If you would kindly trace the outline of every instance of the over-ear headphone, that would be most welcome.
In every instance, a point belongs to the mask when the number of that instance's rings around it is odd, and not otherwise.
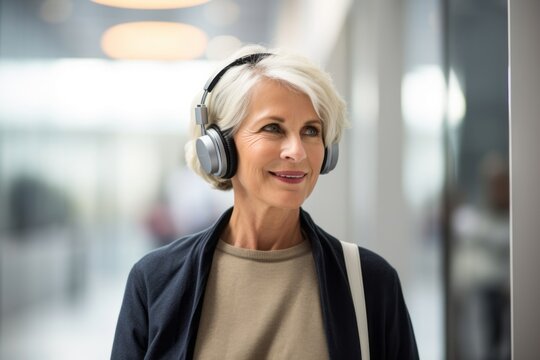
[[[201,128],[201,136],[196,139],[196,152],[202,168],[206,173],[224,179],[228,179],[234,176],[237,166],[237,155],[236,148],[232,134],[228,131],[221,131],[217,125],[213,124],[207,127],[208,123],[208,114],[205,102],[207,96],[213,89],[223,75],[232,67],[248,64],[255,64],[264,58],[273,55],[269,53],[257,53],[244,56],[239,58],[230,63],[207,81],[204,87],[204,92],[200,102],[195,108],[195,116],[196,122]],[[338,161],[339,147],[337,143],[325,148],[324,158],[320,173],[325,174],[334,169]]]

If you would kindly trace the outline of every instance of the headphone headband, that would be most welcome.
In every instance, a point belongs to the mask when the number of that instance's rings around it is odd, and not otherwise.
[[[204,92],[201,99],[200,103],[196,106],[195,111],[195,115],[196,123],[201,126],[201,134],[204,135],[206,134],[206,130],[205,125],[209,124],[208,123],[208,119],[207,110],[205,103],[208,93],[210,93],[221,78],[230,68],[246,64],[255,64],[265,57],[272,55],[271,53],[254,53],[239,58],[235,60],[222,69],[214,76],[209,79],[206,83],[204,87]]]
[[[229,69],[233,67],[238,66],[245,64],[256,64],[262,59],[273,54],[269,53],[253,53],[255,54],[250,54],[239,58],[235,60],[221,70],[214,76],[208,80],[204,87],[205,93],[210,93],[221,78]],[[201,103],[205,103],[202,100]]]

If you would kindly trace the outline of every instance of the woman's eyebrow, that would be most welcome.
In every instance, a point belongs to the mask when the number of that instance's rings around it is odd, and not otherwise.
[[[262,120],[272,120],[282,123],[286,122],[285,121],[285,119],[281,117],[277,116],[267,116],[261,119]]]
[[[272,120],[280,123],[284,123],[287,121],[283,118],[278,116],[266,116],[262,118],[258,120],[257,119],[257,123],[264,121]],[[316,124],[322,126],[322,121],[319,119],[311,119],[309,120],[308,120],[303,124],[308,125]]]
[[[305,124],[309,124],[310,125],[314,124],[322,126],[323,125],[322,120],[318,119],[312,119],[314,120],[310,120],[305,123]]]

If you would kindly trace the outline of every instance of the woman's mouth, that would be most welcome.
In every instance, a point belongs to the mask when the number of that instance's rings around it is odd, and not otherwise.
[[[269,173],[279,180],[286,183],[293,184],[297,184],[302,182],[306,176],[307,175],[305,172],[299,171],[278,171],[274,172],[270,171]]]

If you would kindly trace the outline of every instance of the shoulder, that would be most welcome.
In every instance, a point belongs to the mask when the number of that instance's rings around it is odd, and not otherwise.
[[[358,247],[360,255],[364,285],[367,288],[373,287],[379,294],[383,290],[390,290],[399,285],[399,278],[397,273],[393,266],[388,263],[383,257],[372,251],[362,247]],[[342,245],[340,241],[317,225],[306,211],[302,210],[300,218],[304,229],[310,238],[318,240],[318,244],[321,248],[320,252],[324,258],[328,259],[328,257],[334,258],[336,262],[343,266],[345,265],[342,250]]]
[[[153,287],[159,285],[159,283],[166,282],[179,273],[179,271],[188,265],[193,254],[196,250],[201,238],[201,233],[199,233],[181,238],[169,244],[151,251],[145,255],[133,265],[130,276],[135,278],[136,281],[144,283]]]
[[[400,307],[405,305],[403,299],[401,283],[398,273],[394,267],[384,258],[378,254],[366,248],[359,247],[361,263],[363,284],[366,296],[366,300],[371,303],[372,309],[385,312],[394,310],[396,306]]]
[[[381,256],[374,252],[365,248],[359,247],[361,262],[363,283],[366,296],[366,300],[370,305],[369,307],[376,312],[386,313],[393,312],[398,308],[402,310],[406,308],[405,302],[403,296],[401,283],[399,275],[395,268],[385,259]]]
[[[157,296],[168,289],[172,291],[178,290],[178,284],[183,284],[182,289],[192,288],[194,279],[199,279],[200,271],[206,274],[211,265],[214,249],[221,232],[228,222],[232,209],[229,209],[210,227],[202,231],[179,239],[167,245],[154,250],[143,257],[133,266],[130,276],[131,281],[141,283],[147,290],[148,297]]]
[[[355,247],[359,253],[363,286],[367,301],[374,300],[378,307],[387,305],[391,308],[395,307],[395,302],[400,300],[400,296],[401,289],[399,277],[395,268],[384,258],[375,252],[354,244],[353,250]],[[345,255],[343,261],[346,261]],[[384,311],[386,309],[379,309]]]
[[[398,274],[394,267],[385,259],[381,256],[374,252],[368,249],[361,247],[359,247],[360,256],[364,277],[368,277],[375,282],[381,282],[388,285],[393,284],[397,281],[399,282]]]
[[[338,262],[344,265],[344,259],[342,255],[342,246],[341,241],[333,236],[317,225],[306,211],[302,210],[301,213],[301,219],[303,228],[312,239],[317,239],[323,247],[325,256],[334,256]],[[386,279],[389,281],[397,277],[397,272],[383,257],[368,249],[358,246],[364,277],[367,275],[380,279]]]

